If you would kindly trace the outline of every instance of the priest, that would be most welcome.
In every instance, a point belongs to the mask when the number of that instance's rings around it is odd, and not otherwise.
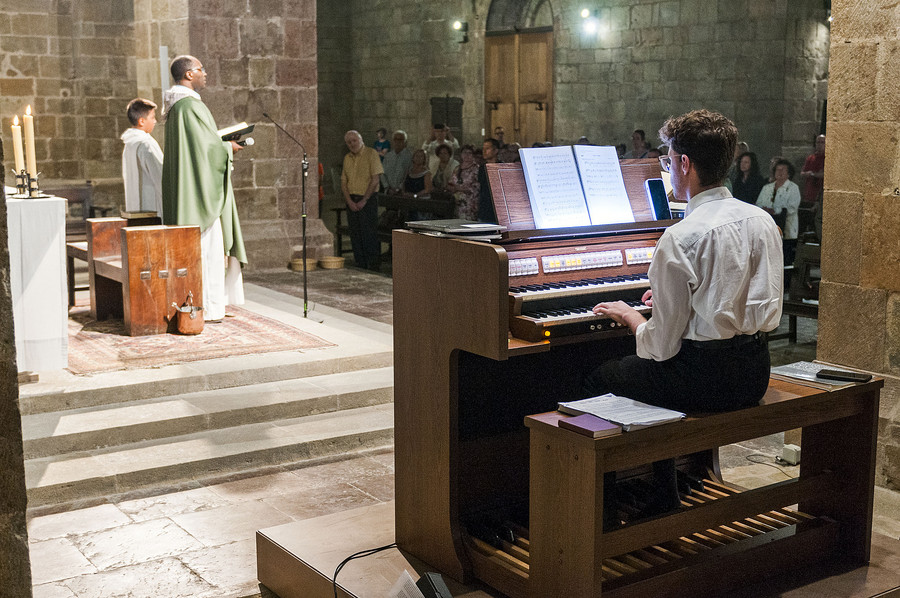
[[[165,145],[163,169],[163,215],[165,225],[198,225],[201,230],[201,245],[204,319],[208,321],[220,321],[225,315],[226,305],[239,305],[244,303],[241,270],[241,264],[247,263],[231,181],[233,152],[242,149],[237,143],[222,141],[211,113],[197,92],[206,86],[206,71],[198,59],[184,54],[174,59],[170,69],[175,85],[164,93],[165,129]]]

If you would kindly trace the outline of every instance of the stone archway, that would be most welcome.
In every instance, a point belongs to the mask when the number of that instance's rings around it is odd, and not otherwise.
[[[490,5],[486,21],[486,32],[515,31],[537,28],[552,27],[553,23],[553,10],[550,0],[493,0]]]

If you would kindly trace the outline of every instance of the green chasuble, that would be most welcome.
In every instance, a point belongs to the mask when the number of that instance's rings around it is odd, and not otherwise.
[[[208,230],[217,217],[221,221],[226,255],[233,256],[243,263],[247,262],[231,180],[232,150],[230,143],[221,140],[211,113],[203,102],[192,97],[186,97],[177,101],[167,112],[165,127],[165,147],[162,177],[163,223],[170,225],[199,225],[202,231]]]

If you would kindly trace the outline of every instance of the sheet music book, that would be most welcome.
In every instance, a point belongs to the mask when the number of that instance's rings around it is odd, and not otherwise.
[[[526,184],[536,227],[540,229],[634,222],[634,217],[625,187],[615,148],[606,146],[560,146],[548,148],[523,148],[519,150]]]
[[[804,361],[801,361],[781,366],[772,367],[770,373],[771,377],[777,379],[786,381],[823,390],[835,390],[853,385],[853,382],[824,379],[816,376],[817,372],[822,369],[828,369],[851,372],[845,369],[827,365]]]
[[[624,431],[632,431],[651,426],[678,421],[685,417],[684,413],[643,403],[627,398],[608,393],[599,396],[578,401],[558,403],[558,411],[573,415],[581,415],[587,413],[621,426]]]
[[[446,233],[483,235],[497,233],[505,231],[506,227],[498,224],[488,223],[483,223],[461,219],[440,219],[438,220],[428,220],[412,221],[406,222],[406,226],[411,229],[418,231],[425,230]]]

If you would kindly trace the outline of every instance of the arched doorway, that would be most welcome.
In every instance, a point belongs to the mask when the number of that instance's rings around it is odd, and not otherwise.
[[[506,143],[514,141],[527,148],[534,143],[552,139],[553,107],[553,22],[554,16],[550,0],[494,0],[489,8],[486,26],[485,52],[485,129],[490,136],[497,126],[504,127]]]

